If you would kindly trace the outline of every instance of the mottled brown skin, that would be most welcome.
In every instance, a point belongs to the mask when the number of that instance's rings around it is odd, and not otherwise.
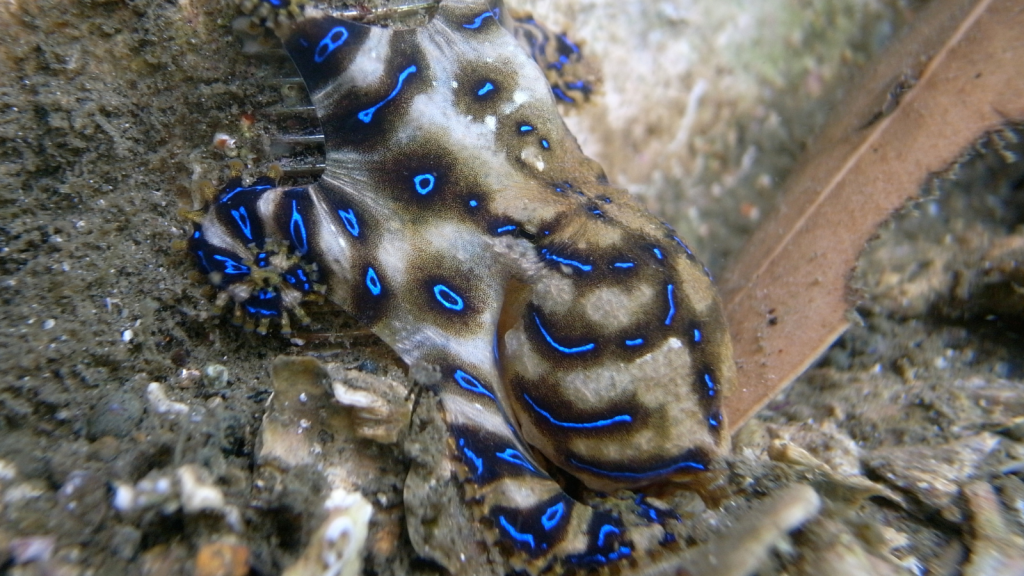
[[[595,490],[632,488],[707,472],[729,445],[720,401],[736,380],[730,345],[718,298],[706,270],[673,231],[637,205],[624,190],[609,185],[600,165],[584,156],[562,121],[545,75],[502,24],[512,25],[500,6],[464,0],[443,2],[429,25],[403,30],[376,28],[343,21],[310,9],[296,22],[277,27],[308,88],[326,134],[327,168],[321,180],[309,186],[242,191],[239,184],[225,188],[194,236],[192,248],[215,283],[242,306],[270,316],[283,315],[317,290],[288,281],[258,284],[237,266],[208,259],[215,252],[255,270],[258,255],[283,244],[315,270],[328,298],[364,322],[413,367],[427,367],[440,374],[439,391],[466,495],[479,501],[497,539],[514,551],[513,564],[536,572],[556,561],[589,566],[618,561],[632,554],[629,535],[621,519],[573,501],[530,454],[533,449]]]

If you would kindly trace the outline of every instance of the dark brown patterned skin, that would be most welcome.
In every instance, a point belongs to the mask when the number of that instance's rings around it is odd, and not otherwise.
[[[625,191],[609,184],[600,165],[584,156],[561,119],[547,78],[504,26],[512,24],[500,5],[477,1],[443,1],[435,17],[423,27],[401,30],[364,26],[311,9],[276,29],[307,85],[326,137],[327,169],[313,185],[287,189],[265,179],[247,187],[235,180],[224,188],[198,226],[190,245],[214,285],[262,328],[295,312],[303,299],[323,296],[363,321],[410,365],[428,367],[441,375],[436,384],[467,496],[479,501],[496,538],[514,550],[514,565],[535,572],[558,562],[587,566],[617,562],[634,554],[623,519],[576,502],[547,474],[533,450],[595,490],[610,491],[694,476],[709,470],[730,445],[720,403],[736,377],[719,300],[706,270],[671,229],[639,207]]]

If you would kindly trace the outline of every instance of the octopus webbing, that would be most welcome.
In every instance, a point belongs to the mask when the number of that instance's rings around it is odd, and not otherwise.
[[[326,298],[367,326],[412,367],[427,367],[440,377],[427,384],[439,394],[459,478],[495,536],[515,556],[514,564],[535,572],[559,563],[588,567],[621,561],[637,553],[628,528],[618,515],[574,501],[548,472],[555,466],[597,492],[633,488],[707,473],[730,445],[721,400],[735,379],[731,345],[717,294],[706,269],[671,228],[646,212],[622,189],[610,184],[601,167],[583,154],[555,107],[559,94],[510,30],[516,25],[498,1],[444,0],[428,24],[408,29],[375,27],[345,20],[311,7],[274,25],[310,94],[325,136],[326,170],[318,182],[298,187],[279,186],[275,178],[265,176],[247,185],[236,175],[219,191],[196,225],[188,247],[219,294],[218,304],[234,303],[236,318],[263,332],[273,324],[288,332],[293,318],[304,322],[303,300]]]

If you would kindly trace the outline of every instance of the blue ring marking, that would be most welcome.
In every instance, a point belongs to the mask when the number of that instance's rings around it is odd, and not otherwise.
[[[549,253],[547,249],[542,249],[541,254],[545,256],[546,259],[554,261],[571,266],[576,267],[585,272],[588,272],[592,270],[592,266],[587,264],[568,259]]]
[[[365,280],[366,285],[374,296],[380,295],[382,291],[382,285],[375,271],[372,267],[368,267],[368,269]]]
[[[520,132],[523,133],[529,132],[533,130],[534,129],[531,125],[525,124],[524,124],[519,127]]]
[[[246,237],[251,241],[253,240],[251,229],[251,224],[244,206],[236,210],[232,209],[231,213],[237,223]]]
[[[499,522],[505,529],[513,539],[520,542],[524,542],[529,544],[531,548],[535,548],[535,541],[533,535],[519,532],[513,528],[511,524],[506,520],[504,516],[499,516]]]
[[[359,237],[360,228],[353,209],[349,208],[348,210],[336,210],[339,216],[350,233],[355,237]]]
[[[567,95],[564,91],[557,87],[552,87],[551,89],[556,98],[568,103],[575,103],[575,99],[574,99]]]
[[[435,175],[427,173],[415,176],[413,179],[416,190],[420,195],[425,195],[433,190],[436,180]],[[426,184],[422,183],[426,180]]]
[[[674,288],[673,284],[668,284],[667,291],[669,307],[669,311],[667,317],[665,321],[665,325],[670,325],[673,319],[675,311],[674,300],[673,296]]]
[[[654,253],[659,260],[663,259],[663,255],[660,249],[654,246],[653,251]]]
[[[567,354],[571,354],[589,351],[595,348],[595,343],[590,343],[580,346],[572,348],[562,346],[554,341],[552,338],[542,326],[538,315],[534,314],[536,323],[541,333],[548,343],[558,350]]]
[[[411,65],[399,74],[396,86],[392,92],[383,100],[379,103],[368,109],[358,113],[357,115],[360,120],[368,124],[371,120],[376,110],[397,96],[402,87],[405,80],[408,75],[417,71],[416,65]]]
[[[307,240],[307,234],[303,219],[297,208],[297,200],[293,200],[292,207],[292,214],[289,229],[293,243],[297,246],[297,254],[304,255],[308,249]],[[298,238],[301,237],[301,242]]]
[[[456,311],[461,311],[464,307],[464,301],[460,296],[443,284],[436,284],[433,289],[436,299],[447,308]]]
[[[617,527],[607,524],[602,526],[599,532],[597,544],[599,548],[604,546],[604,541],[606,537],[609,533],[613,533],[617,535],[621,534],[621,531]]]
[[[715,392],[716,386],[708,373],[704,373],[704,379],[708,387],[709,391],[709,396],[714,396]]]
[[[702,334],[700,330],[698,329],[694,329],[694,342],[697,343],[701,342],[702,338]]]
[[[643,344],[644,340],[643,338],[636,338],[638,339],[629,340],[625,340],[625,344],[628,346],[637,346]]]
[[[331,53],[343,44],[347,39],[349,34],[346,28],[340,26],[335,27],[320,41],[314,54],[314,59],[317,64],[322,63],[327,57]],[[341,37],[337,40],[331,40],[336,33],[340,33]]]
[[[472,24],[463,24],[463,27],[469,29],[476,29],[480,27],[484,19],[488,17],[492,17],[496,19],[498,17],[491,11],[485,11],[476,18]]]
[[[574,423],[557,420],[549,413],[538,406],[525,392],[523,396],[533,409],[544,417],[553,424],[567,428],[577,428],[581,429],[592,428],[598,428],[608,426],[622,422],[631,422],[632,418],[628,415],[618,415],[611,418],[587,423]]]
[[[506,461],[523,467],[533,472],[537,471],[526,459],[520,452],[511,448],[506,448],[506,451],[494,454],[498,457]]]
[[[234,189],[226,195],[219,200],[218,199],[218,203],[225,203],[235,194],[242,191],[258,191],[271,188],[271,186],[267,185],[260,185],[262,186],[242,187],[238,187]]]
[[[484,84],[484,86],[478,90],[477,95],[482,96],[488,92],[494,89],[494,85],[489,81]]]
[[[501,234],[514,231],[518,228],[514,225],[506,225],[496,229],[495,234]]]
[[[483,387],[482,383],[472,376],[460,369],[455,371],[454,376],[455,381],[463,388],[472,392],[482,394],[489,397],[493,400],[495,397],[492,393]]]
[[[476,475],[479,476],[483,473],[483,462],[482,458],[478,457],[468,448],[463,448],[463,450],[468,459],[469,459],[476,465],[477,469]]]
[[[468,203],[470,207],[477,207],[478,205],[478,201],[474,199],[471,199]]]
[[[570,458],[570,463],[584,470],[594,473],[613,477],[637,479],[651,478],[673,472],[679,470],[684,470],[706,471],[706,466],[697,462],[685,461],[670,465],[660,469],[653,470],[646,472],[618,472],[602,469],[582,463],[575,459]]]
[[[563,516],[565,511],[565,502],[560,502],[547,509],[541,518],[541,522],[545,530],[549,531],[556,526]]]
[[[219,255],[214,255],[213,258],[226,264],[223,273],[228,274],[246,274],[250,273],[250,268],[227,257]]]
[[[542,139],[541,142],[542,145],[544,149],[549,149],[550,146],[548,141],[546,139]]]
[[[613,267],[618,268],[624,269],[631,268],[635,265],[633,262],[618,262],[613,264]]]

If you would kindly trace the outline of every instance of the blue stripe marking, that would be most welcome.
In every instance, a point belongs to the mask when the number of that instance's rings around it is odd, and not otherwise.
[[[613,533],[617,535],[621,534],[621,531],[615,526],[606,524],[602,526],[599,532],[597,544],[599,548],[604,546],[604,541],[608,534]]]
[[[271,186],[263,185],[264,186],[243,187],[239,187],[234,189],[227,194],[218,201],[220,203],[225,203],[234,195],[239,192],[246,191],[258,191],[271,188]]]
[[[618,415],[608,419],[587,423],[574,423],[557,420],[549,413],[538,406],[528,395],[524,394],[525,400],[530,404],[533,409],[555,425],[567,428],[577,428],[581,429],[592,428],[598,428],[608,426],[622,422],[631,422],[632,418],[628,415]]]
[[[698,329],[694,329],[694,342],[697,343],[701,342],[702,338],[702,334],[700,330]]]
[[[550,147],[549,143],[546,139],[542,139],[541,142],[542,145],[544,149],[548,149]]]
[[[460,369],[454,373],[454,380],[463,388],[469,391],[485,395],[495,400],[495,396],[489,391],[483,387],[482,383],[472,376]]]
[[[500,234],[513,231],[516,230],[517,226],[513,225],[508,225],[498,228],[495,232],[496,234]]]
[[[341,26],[334,27],[320,42],[314,54],[314,59],[317,64],[322,63],[327,57],[331,53],[343,44],[347,39],[349,34],[347,30]],[[334,39],[336,34],[341,38]]]
[[[547,249],[542,249],[541,254],[543,254],[546,259],[554,261],[571,266],[576,267],[583,271],[588,272],[592,270],[592,266],[590,265],[579,262],[558,256],[554,254],[548,253]]]
[[[479,476],[483,473],[483,462],[482,458],[476,456],[471,450],[467,448],[463,448],[463,450],[468,459],[472,461],[476,465],[477,471],[476,475]]]
[[[534,314],[536,323],[541,333],[548,343],[558,350],[564,353],[571,354],[589,351],[595,348],[595,343],[590,343],[572,348],[563,346],[554,341],[552,338],[542,326],[538,315]]]
[[[534,535],[519,532],[512,527],[510,523],[506,520],[504,516],[499,516],[499,522],[514,540],[521,542],[528,543],[532,549],[535,547]]]
[[[353,209],[339,210],[337,211],[345,226],[354,237],[359,237],[360,228]]]
[[[594,473],[619,478],[642,479],[656,477],[676,471],[683,470],[704,471],[707,467],[697,462],[685,461],[670,465],[663,468],[652,470],[645,472],[616,472],[599,468],[582,463],[575,459],[570,459],[570,463],[584,470]]]
[[[306,230],[303,219],[297,208],[297,200],[293,200],[291,221],[289,230],[294,244],[296,245],[297,254],[304,255],[308,248]]]
[[[417,66],[411,65],[399,74],[396,87],[383,101],[368,109],[358,113],[358,118],[363,122],[368,124],[371,120],[375,111],[395,97],[401,89],[405,80],[408,75],[417,71]]]
[[[613,264],[613,267],[617,268],[626,269],[634,267],[635,264],[632,262],[618,262]]]
[[[225,265],[223,273],[228,274],[248,274],[251,270],[246,266],[234,261],[227,257],[219,255],[214,255],[213,258],[224,263]]]
[[[478,201],[474,199],[471,199],[468,204],[469,204],[470,207],[477,207],[478,205]]]
[[[686,244],[677,236],[673,236],[673,239],[685,250],[687,254],[692,256],[693,254],[692,252]]]
[[[520,132],[525,133],[533,130],[533,127],[530,125],[525,125],[525,124],[520,126]]]
[[[436,180],[434,174],[423,174],[414,177],[414,184],[417,192],[421,195],[425,195],[433,190]]]
[[[643,344],[644,340],[643,338],[636,338],[638,339],[629,340],[625,340],[625,344],[628,346],[637,346]]]
[[[475,29],[479,28],[482,24],[485,18],[490,17],[496,18],[495,14],[490,11],[485,11],[476,18],[473,23],[469,24],[463,24],[463,27],[469,29]]]
[[[574,99],[567,95],[564,91],[557,87],[551,87],[552,91],[555,96],[559,99],[568,103],[575,103],[575,99]]]
[[[667,288],[669,308],[669,312],[665,321],[665,325],[670,325],[672,321],[675,311],[674,300],[673,296],[674,288],[673,284],[669,284]]]
[[[478,90],[477,95],[482,96],[488,92],[494,89],[494,85],[490,82],[486,82],[484,86]]]
[[[502,452],[494,454],[498,457],[508,462],[524,467],[531,471],[536,472],[536,470],[526,459],[520,452],[511,448],[508,448]]]
[[[378,277],[375,271],[372,267],[369,267],[366,275],[365,282],[373,295],[376,296],[380,295],[382,290],[382,286]]]
[[[659,260],[663,259],[663,255],[660,249],[654,246],[653,251],[654,253]]]
[[[443,284],[438,284],[433,288],[436,299],[447,308],[456,311],[461,311],[464,307],[464,301],[460,296]]]
[[[549,531],[556,526],[563,516],[565,511],[565,502],[560,502],[547,509],[541,518],[541,522],[545,530]]]
[[[708,387],[709,391],[709,396],[714,396],[716,387],[709,374],[705,373],[704,375],[704,379]]]
[[[251,229],[251,224],[244,206],[239,208],[238,210],[231,210],[231,213],[241,229],[243,233],[249,240],[253,240]]]

